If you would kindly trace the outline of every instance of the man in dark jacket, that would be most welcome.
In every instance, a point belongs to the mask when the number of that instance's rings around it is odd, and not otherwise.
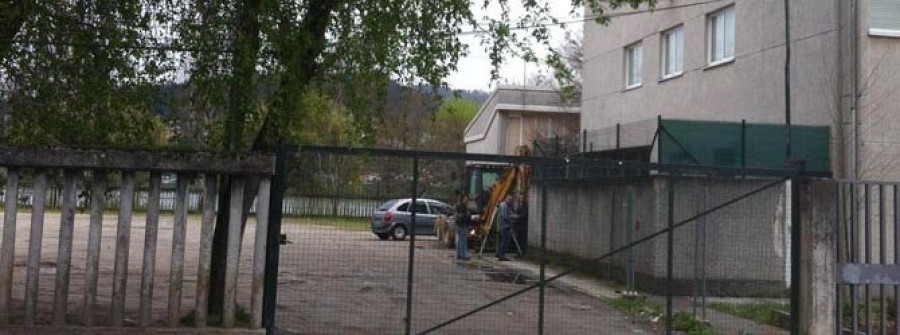
[[[513,195],[507,195],[503,202],[498,207],[498,224],[499,240],[496,252],[497,259],[501,261],[508,261],[509,259],[505,255],[508,248],[511,236],[513,220],[516,216],[513,207]]]

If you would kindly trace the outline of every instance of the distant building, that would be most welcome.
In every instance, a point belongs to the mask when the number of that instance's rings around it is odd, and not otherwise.
[[[568,99],[561,93],[553,88],[512,86],[499,86],[488,98],[475,117],[466,128],[464,140],[467,153],[515,155],[517,146],[525,145],[531,148],[536,140],[542,143],[553,142],[553,139],[577,138],[579,134],[580,108],[580,98],[578,94]],[[543,150],[548,152],[556,148],[539,148],[534,150],[538,155]]]

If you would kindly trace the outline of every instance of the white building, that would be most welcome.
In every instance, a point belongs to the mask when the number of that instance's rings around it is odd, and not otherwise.
[[[578,136],[579,132],[580,111],[578,95],[569,99],[553,88],[512,86],[499,86],[488,98],[466,129],[464,138],[467,153],[514,155],[516,147],[523,145],[532,146],[533,141],[545,139]]]
[[[582,113],[581,126],[589,131],[588,140],[600,150],[612,149],[610,135],[617,123],[622,125],[622,147],[651,145],[657,116],[667,119],[721,121],[737,124],[744,120],[750,124],[783,124],[785,120],[785,14],[783,0],[659,0],[655,10],[629,8],[614,12],[608,27],[589,22],[585,23]],[[831,135],[831,170],[840,177],[856,176],[869,179],[900,179],[900,170],[893,164],[900,156],[900,101],[900,6],[897,0],[792,0],[791,5],[791,42],[792,120],[794,124],[829,127]]]

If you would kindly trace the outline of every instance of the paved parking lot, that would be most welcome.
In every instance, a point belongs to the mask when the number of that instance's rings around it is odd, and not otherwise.
[[[305,334],[403,334],[406,306],[409,242],[381,241],[368,232],[305,224],[285,224],[284,229],[292,243],[282,247],[277,323],[282,329]],[[447,320],[521,289],[534,282],[534,278],[500,266],[487,258],[458,264],[454,259],[454,251],[439,247],[434,237],[419,237],[415,250],[412,314],[412,333],[418,333]],[[551,334],[621,334],[652,333],[627,317],[605,305],[598,299],[565,289],[552,287],[548,291],[545,329]],[[437,334],[523,334],[536,333],[538,320],[538,290],[533,290],[438,330]]]

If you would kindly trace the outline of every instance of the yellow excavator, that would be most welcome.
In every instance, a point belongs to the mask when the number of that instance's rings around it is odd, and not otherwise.
[[[513,165],[471,164],[466,167],[466,174],[464,188],[470,196],[470,208],[474,209],[475,216],[469,234],[469,245],[473,247],[480,247],[479,252],[483,252],[485,247],[494,247],[492,237],[497,235],[497,221],[496,210],[499,204],[509,195],[515,196],[518,202],[514,208],[518,209],[527,203],[528,191],[531,174],[531,167],[525,164]],[[449,248],[455,247],[456,237],[455,217],[443,217],[436,222],[435,229],[440,243]],[[516,153],[521,156],[531,155],[528,146],[519,146]],[[518,238],[513,241],[521,251],[523,241]],[[521,226],[519,230],[524,233],[525,228]]]

